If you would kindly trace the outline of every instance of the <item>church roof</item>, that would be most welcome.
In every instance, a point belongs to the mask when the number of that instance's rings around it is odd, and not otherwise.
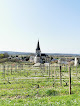
[[[41,56],[45,56],[45,57],[49,55],[42,53],[41,52]]]
[[[40,50],[39,39],[38,41],[36,50]]]

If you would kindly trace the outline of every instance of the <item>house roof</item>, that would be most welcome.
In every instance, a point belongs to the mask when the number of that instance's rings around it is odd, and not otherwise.
[[[54,58],[50,61],[57,61],[59,60]]]

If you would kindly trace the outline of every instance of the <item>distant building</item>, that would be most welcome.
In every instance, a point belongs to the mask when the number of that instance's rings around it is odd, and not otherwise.
[[[61,58],[59,59],[58,60],[58,64],[66,64],[64,65],[70,64],[74,64],[74,60],[70,58]]]
[[[58,59],[53,58],[51,61],[51,63],[58,63]]]
[[[67,64],[67,62],[66,58],[60,58],[59,60],[58,58],[58,63],[61,64]]]
[[[41,53],[40,45],[39,44],[39,39],[38,41],[36,50],[36,54],[35,55],[31,55],[30,58],[30,62],[37,63],[43,63],[50,62],[50,59],[48,55],[46,54]]]
[[[74,62],[74,66],[76,66],[80,64],[80,57],[75,57]]]

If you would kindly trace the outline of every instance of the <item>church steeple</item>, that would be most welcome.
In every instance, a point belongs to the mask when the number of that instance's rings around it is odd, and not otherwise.
[[[36,56],[39,57],[41,56],[41,52],[39,43],[39,39],[38,41],[36,51]]]
[[[39,39],[38,41],[36,50],[40,50]]]

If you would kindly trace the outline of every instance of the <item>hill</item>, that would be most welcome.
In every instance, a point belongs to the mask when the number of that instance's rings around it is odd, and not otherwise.
[[[8,53],[10,55],[27,55],[34,54],[36,53],[26,52],[21,52],[9,51],[0,51],[0,54]],[[80,54],[69,54],[65,53],[67,54],[63,53],[45,53],[52,56],[80,56]]]

